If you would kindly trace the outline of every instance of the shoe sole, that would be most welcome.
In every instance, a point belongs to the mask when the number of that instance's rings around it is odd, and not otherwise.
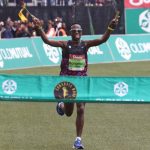
[[[73,147],[71,148],[76,149],[85,149],[83,147],[77,148],[73,145]]]

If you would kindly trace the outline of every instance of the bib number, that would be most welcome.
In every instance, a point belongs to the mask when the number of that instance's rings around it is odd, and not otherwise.
[[[70,54],[69,57],[69,68],[67,69],[74,71],[83,71],[85,67],[85,56],[83,55],[78,55]]]

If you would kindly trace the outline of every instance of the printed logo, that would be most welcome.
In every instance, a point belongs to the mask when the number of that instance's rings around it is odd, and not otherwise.
[[[148,10],[144,11],[144,12],[140,14],[139,19],[139,25],[143,31],[144,30],[146,32],[150,33],[150,10]]]
[[[115,42],[117,49],[119,53],[124,59],[129,60],[130,60],[131,56],[131,51],[129,47],[127,42],[121,38],[117,38]]]
[[[120,96],[118,97],[122,97],[128,94],[128,85],[127,84],[123,82],[120,82],[114,85],[114,91],[115,95]]]
[[[90,47],[88,51],[88,54],[93,55],[103,55],[103,50],[102,52],[99,46],[92,46],[94,47]]]
[[[10,95],[11,94],[15,93],[17,89],[17,83],[13,80],[7,80],[3,82],[2,85],[3,92]]]
[[[56,64],[57,63],[59,62],[60,58],[58,48],[54,47],[51,46],[44,43],[43,42],[43,46],[46,54],[50,61],[51,61]]]
[[[54,94],[56,99],[75,99],[77,95],[77,91],[75,86],[70,82],[63,81],[65,82],[59,82],[61,83],[57,84],[54,90]]]
[[[3,68],[4,67],[4,63],[2,59],[0,57],[0,68]]]
[[[124,1],[125,5],[125,8],[149,8],[150,6],[150,0],[126,0]]]
[[[4,66],[4,62],[2,57],[1,56],[0,54],[0,68],[3,68]]]
[[[139,6],[145,4],[143,3],[148,4],[150,3],[150,0],[129,0],[130,4],[134,6]]]

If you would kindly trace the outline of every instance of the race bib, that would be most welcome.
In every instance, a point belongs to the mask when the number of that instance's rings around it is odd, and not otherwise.
[[[80,55],[70,54],[69,57],[69,68],[67,69],[74,71],[83,71],[85,67],[86,62],[85,59],[85,55]]]

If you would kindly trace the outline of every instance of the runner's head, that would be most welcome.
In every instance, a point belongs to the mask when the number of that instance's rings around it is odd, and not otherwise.
[[[82,29],[80,25],[76,23],[72,25],[71,28],[70,33],[71,31],[72,40],[77,41],[79,41],[81,37],[82,33]]]

